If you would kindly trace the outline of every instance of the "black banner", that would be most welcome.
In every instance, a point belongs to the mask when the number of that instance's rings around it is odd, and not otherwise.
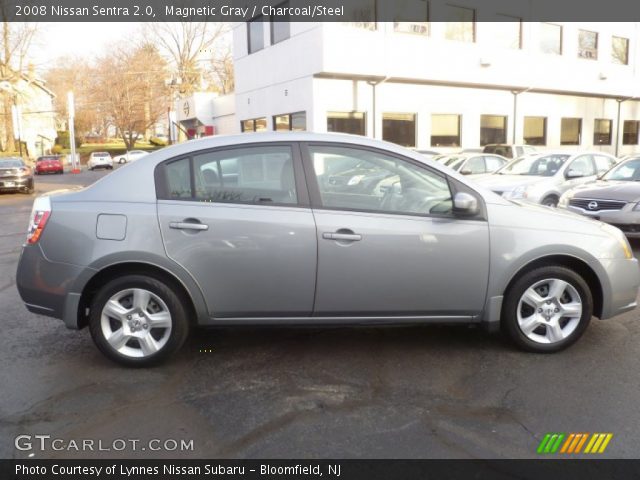
[[[5,480],[84,480],[89,479],[118,480],[177,479],[194,480],[215,478],[253,480],[299,479],[314,480],[322,479],[359,480],[482,480],[530,479],[559,480],[575,479],[586,480],[628,480],[640,478],[640,460],[566,460],[543,459],[539,460],[192,460],[28,460],[0,460],[0,479]]]
[[[375,22],[424,22],[461,21],[461,10],[465,11],[464,17],[472,16],[474,21],[511,21],[515,18],[526,21],[640,21],[640,3],[630,0],[585,1],[581,0],[460,0],[453,2],[442,0],[0,0],[0,15],[3,20],[19,22],[125,22],[188,21],[237,22],[253,20],[348,22],[366,23]]]

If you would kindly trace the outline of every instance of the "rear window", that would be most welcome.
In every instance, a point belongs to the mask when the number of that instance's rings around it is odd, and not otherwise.
[[[60,157],[58,156],[42,156],[44,157],[39,157],[37,160],[38,162],[43,161],[53,161],[60,160]]]
[[[24,163],[20,160],[0,160],[0,168],[19,168],[24,166]]]
[[[109,153],[105,152],[93,152],[92,155],[94,157],[109,157]]]

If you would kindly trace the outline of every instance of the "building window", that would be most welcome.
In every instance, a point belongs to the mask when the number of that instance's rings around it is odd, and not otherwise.
[[[368,30],[376,30],[376,0],[352,0],[345,8],[345,17],[354,19],[347,25]]]
[[[416,115],[409,113],[383,113],[382,124],[383,136],[383,140],[395,143],[402,146],[409,147],[416,147]]]
[[[248,28],[248,54],[254,53],[264,48],[264,27],[263,16],[261,15],[248,22],[247,26]]]
[[[521,18],[504,15],[495,15],[501,21],[495,22],[488,22],[486,25],[490,26],[491,32],[491,41],[494,46],[501,48],[519,49],[522,48],[522,22]]]
[[[267,120],[265,116],[261,118],[245,120],[241,122],[241,131],[244,133],[252,132],[267,131]]]
[[[561,145],[580,145],[581,141],[581,136],[582,118],[561,118]]]
[[[444,18],[450,21],[445,21],[445,38],[449,40],[454,40],[468,42],[475,42],[475,27],[476,13],[474,9],[450,5],[445,5],[446,12]]]
[[[284,15],[273,15],[270,17],[271,21],[270,28],[271,26],[271,45],[275,44],[287,39],[290,37],[290,16],[288,13]],[[280,9],[289,9],[289,0],[288,0],[273,7],[277,13]],[[288,10],[281,10],[286,11]]]
[[[302,112],[273,116],[273,131],[306,131],[306,112],[302,111]]]
[[[623,125],[623,145],[638,145],[638,135],[640,122],[636,121],[626,120]]]
[[[540,23],[540,50],[544,53],[562,55],[562,26],[549,23]]]
[[[402,16],[394,21],[394,32],[407,33],[423,35],[429,35],[429,2],[425,0],[411,0],[413,1],[393,4],[401,8],[399,15]],[[400,21],[409,19],[414,21]]]
[[[507,118],[506,116],[486,115],[481,115],[480,128],[480,145],[483,146],[489,144],[495,144],[506,143],[506,132]]]
[[[431,146],[438,147],[452,146],[456,147],[461,145],[461,116],[453,114],[432,114],[431,137]]]
[[[598,41],[598,34],[595,32],[583,30],[579,30],[579,37],[578,54],[579,58],[582,58],[595,60],[597,59]]]
[[[327,117],[327,132],[337,132],[361,135],[365,135],[365,114],[362,112],[328,112]]]
[[[524,117],[524,142],[529,145],[546,145],[547,123],[547,117]]]
[[[628,65],[629,53],[629,40],[626,38],[614,36],[612,38],[612,62],[618,64],[624,65]]]
[[[612,120],[604,119],[595,119],[594,126],[594,134],[593,145],[611,145]]]

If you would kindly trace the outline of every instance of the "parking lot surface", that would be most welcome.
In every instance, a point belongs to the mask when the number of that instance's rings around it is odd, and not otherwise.
[[[476,328],[461,327],[313,328],[225,328],[194,331],[186,346],[169,363],[153,369],[125,369],[112,364],[94,348],[88,330],[68,331],[60,321],[28,313],[15,288],[15,273],[34,195],[4,194],[0,198],[0,314],[3,334],[0,363],[0,458],[149,458],[535,458],[537,446],[547,432],[611,432],[614,436],[603,456],[610,458],[637,458],[640,441],[640,309],[608,321],[594,320],[581,340],[567,351],[551,355],[528,354],[516,350],[499,335],[489,335]],[[138,449],[91,451],[62,450],[22,451],[13,446],[17,435],[48,435],[66,440],[92,439],[112,447],[114,439],[139,440]],[[80,174],[36,177],[36,194],[71,186],[86,185],[109,172],[84,172]],[[193,440],[193,451],[142,450],[149,439]]]

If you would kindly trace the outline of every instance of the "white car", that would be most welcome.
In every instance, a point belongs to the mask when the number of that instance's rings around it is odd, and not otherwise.
[[[117,156],[113,158],[113,161],[121,164],[128,163],[136,160],[148,154],[148,152],[140,150],[131,150],[122,155]]]
[[[596,180],[597,176],[610,169],[616,162],[616,158],[603,152],[580,152],[558,151],[525,156],[515,159],[494,173],[474,179],[476,183],[510,200],[525,200],[531,202],[554,207],[558,205],[559,199],[564,192],[579,185]]]
[[[91,152],[87,165],[89,170],[93,170],[99,168],[113,169],[113,161],[111,155],[107,152]]]

